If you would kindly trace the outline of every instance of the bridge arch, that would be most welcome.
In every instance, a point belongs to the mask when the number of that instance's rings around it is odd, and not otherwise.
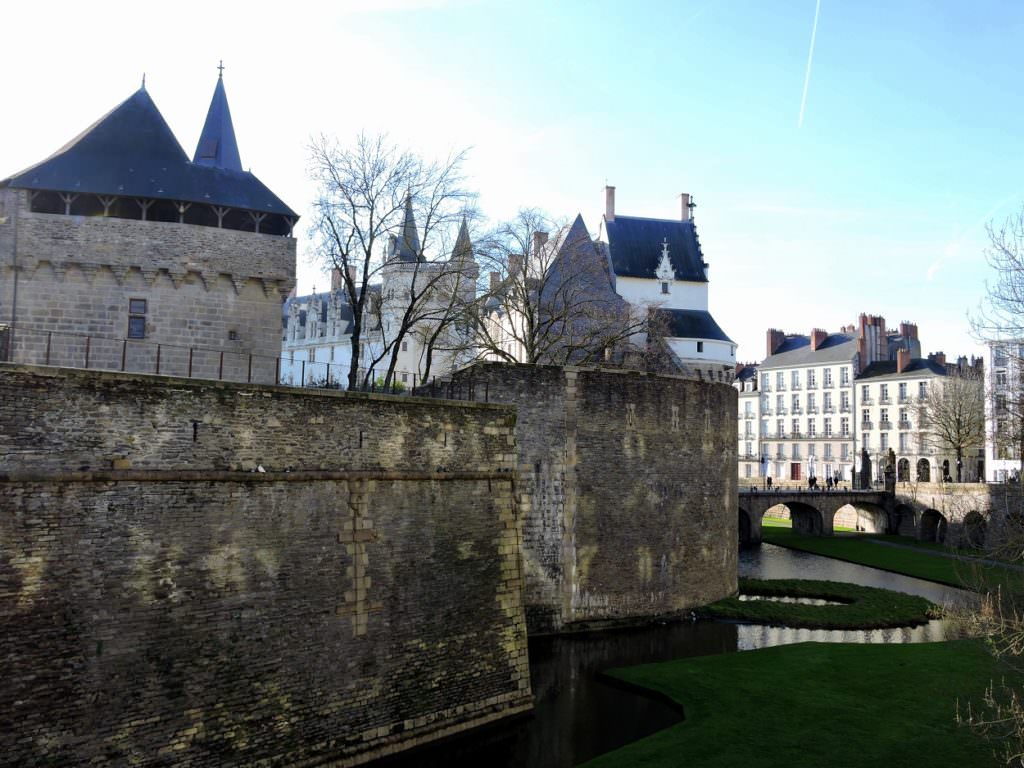
[[[884,508],[874,503],[863,501],[858,501],[854,503],[847,503],[837,510],[834,523],[834,527],[848,527],[858,531],[873,533],[885,533],[888,529],[888,514]]]
[[[823,515],[819,509],[807,503],[795,501],[785,501],[785,505],[789,510],[794,532],[810,535],[821,536],[823,532]]]
[[[740,547],[749,547],[752,543],[752,518],[748,511],[742,507],[739,507],[738,514],[738,539]]]
[[[972,510],[964,517],[962,525],[961,541],[962,545],[975,548],[979,548],[984,545],[987,532],[987,522],[980,512]]]
[[[911,537],[915,537],[918,529],[918,519],[913,507],[905,504],[899,504],[895,509],[893,515],[893,531],[899,535]]]
[[[924,541],[940,543],[945,541],[948,526],[948,522],[945,516],[935,509],[926,509],[921,515],[919,527],[919,539]]]

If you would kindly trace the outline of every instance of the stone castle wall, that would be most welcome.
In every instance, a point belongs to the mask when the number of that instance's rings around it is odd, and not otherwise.
[[[486,392],[490,401],[517,404],[517,433],[527,618],[530,633],[559,631],[678,613],[733,593],[737,587],[736,391],[728,385],[613,370],[483,364],[462,372],[456,386],[467,387],[471,376],[476,394]]]
[[[0,189],[0,323],[9,323],[16,311],[14,359],[18,362],[50,364],[81,367],[88,361],[90,367],[151,373],[157,371],[156,345],[160,344],[160,373],[187,376],[191,359],[191,376],[273,382],[280,350],[282,302],[294,285],[296,242],[293,238],[174,223],[32,213],[23,190]],[[147,300],[145,340],[122,341],[128,336],[129,299]],[[15,272],[17,276],[16,309],[14,292]],[[249,354],[254,356],[252,372],[249,367]]]
[[[516,508],[513,499],[514,413],[502,407],[129,375],[0,365],[0,675],[0,764],[24,766],[102,764],[195,766],[353,764],[530,708]]]

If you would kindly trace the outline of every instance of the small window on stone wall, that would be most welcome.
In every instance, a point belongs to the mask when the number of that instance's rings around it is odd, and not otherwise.
[[[147,299],[131,298],[129,304],[128,338],[133,339],[141,339],[145,338],[147,303]]]
[[[697,344],[697,352],[701,354],[704,350],[704,344],[702,341],[698,341]]]

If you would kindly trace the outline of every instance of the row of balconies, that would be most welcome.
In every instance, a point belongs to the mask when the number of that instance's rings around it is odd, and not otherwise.
[[[778,440],[825,441],[846,440],[850,439],[849,433],[841,434],[819,434],[811,435],[798,431],[791,431],[787,432],[771,432],[760,435],[760,440]],[[753,439],[748,435],[746,439]]]

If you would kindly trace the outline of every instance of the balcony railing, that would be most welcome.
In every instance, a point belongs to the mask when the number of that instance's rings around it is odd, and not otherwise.
[[[807,384],[807,389],[817,389],[818,387],[817,383],[814,381],[808,381]]]
[[[823,384],[823,388],[826,389],[831,389],[834,387],[834,383],[831,381],[825,381]]]
[[[902,395],[898,397],[898,403],[902,405],[911,403],[912,399],[906,395]]]
[[[798,406],[791,408],[791,410],[792,414],[797,415],[799,415],[803,413],[802,409]]]
[[[893,426],[891,421],[881,421],[879,424],[879,429],[884,431],[891,430]]]
[[[891,405],[892,403],[891,398],[887,396],[883,397],[880,397],[879,400],[880,405]]]
[[[810,414],[818,414],[818,407],[816,406],[809,406],[807,409],[807,413]]]
[[[861,429],[864,430],[872,430],[873,428],[873,423],[869,421],[865,421],[861,422]]]
[[[862,398],[860,402],[863,405],[874,405],[875,401],[870,397],[866,397],[868,398]]]
[[[898,424],[898,428],[901,430],[908,430],[912,429],[911,422],[907,421],[900,421]]]
[[[793,390],[799,390],[802,388],[800,383],[793,383],[789,387]]]

